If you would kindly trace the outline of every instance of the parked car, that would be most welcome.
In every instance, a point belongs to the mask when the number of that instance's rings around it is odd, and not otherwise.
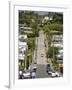
[[[28,79],[31,78],[31,73],[29,72],[25,72],[27,73],[23,73],[23,75],[24,79]]]
[[[59,77],[60,76],[58,72],[52,72],[51,75],[51,77]]]

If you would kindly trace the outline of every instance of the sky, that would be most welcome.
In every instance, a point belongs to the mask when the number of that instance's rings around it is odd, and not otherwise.
[[[49,12],[41,11],[35,11],[33,12],[40,14],[38,15],[43,15],[48,13]]]
[[[48,11],[34,11],[34,13],[36,13],[40,15],[48,14]],[[61,12],[56,12],[61,14],[63,13]],[[22,11],[21,9],[20,11]]]

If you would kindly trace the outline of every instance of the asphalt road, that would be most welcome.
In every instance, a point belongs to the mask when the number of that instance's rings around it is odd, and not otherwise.
[[[48,78],[49,77],[46,71],[46,64],[39,64],[37,65],[36,78]]]
[[[46,64],[47,63],[46,60],[46,55],[44,42],[45,37],[44,39],[44,35],[43,31],[40,31],[39,34],[37,46],[37,60],[36,58],[37,64]]]
[[[44,78],[49,77],[46,71],[46,67],[47,61],[45,49],[45,43],[44,45],[45,37],[43,31],[40,31],[39,33],[39,37],[36,39],[38,40],[37,43],[37,51],[36,56],[37,56],[36,60],[37,64],[36,63],[37,69],[36,74],[36,78]]]

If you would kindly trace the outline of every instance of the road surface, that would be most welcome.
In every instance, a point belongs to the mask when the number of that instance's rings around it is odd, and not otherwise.
[[[40,31],[39,34],[37,46],[37,60],[36,58],[37,64],[46,64],[47,62],[46,63],[47,59],[46,56],[45,47],[44,40],[45,40],[43,31]]]
[[[46,64],[39,64],[37,65],[36,78],[46,78],[50,77],[46,71]]]

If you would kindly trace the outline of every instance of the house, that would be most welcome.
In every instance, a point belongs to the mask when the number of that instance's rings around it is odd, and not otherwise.
[[[19,39],[27,39],[27,35],[19,35]]]
[[[42,21],[42,23],[46,23],[49,19],[49,17],[47,16],[45,16]]]
[[[25,23],[23,24],[19,24],[19,27],[27,27],[29,26]]]
[[[52,30],[49,32],[54,33],[58,33],[60,31]]]
[[[47,16],[45,16],[42,21],[42,23],[47,23],[45,22],[53,20],[52,15],[51,17]]]
[[[19,35],[19,37],[18,37],[21,42],[25,42],[23,41],[27,40],[27,35]]]
[[[51,46],[62,48],[63,46],[63,44],[61,43],[51,43]]]
[[[46,16],[45,15],[44,20],[48,20],[47,21],[50,19],[48,18],[50,17]]]
[[[60,55],[62,53],[63,55],[63,49],[60,49],[59,51]]]
[[[54,19],[53,18],[52,15],[49,19],[50,21]]]
[[[20,29],[24,29],[26,31],[31,31],[33,29],[29,27],[20,27]]]
[[[19,47],[19,54],[22,53],[20,54],[25,54],[27,49],[26,47]]]
[[[22,47],[27,48],[28,46],[27,47],[27,42],[20,42],[19,40],[19,47]]]
[[[26,42],[19,42],[19,53],[20,53],[24,54],[28,48],[28,46]]]
[[[62,41],[63,39],[63,35],[53,35],[52,37],[52,41]]]
[[[23,54],[19,54],[19,57],[18,55],[19,60],[24,60],[25,55]]]
[[[21,64],[23,63],[25,59],[25,55],[23,54],[19,54],[18,57],[19,61],[19,65],[23,65]]]
[[[30,27],[25,23],[23,24],[19,24],[19,28],[22,29],[26,31],[31,31],[33,29]]]
[[[61,53],[57,55],[57,58],[61,60],[63,59],[63,53]]]
[[[51,46],[57,47],[61,47],[62,49],[63,45],[63,35],[53,35],[52,38]]]

